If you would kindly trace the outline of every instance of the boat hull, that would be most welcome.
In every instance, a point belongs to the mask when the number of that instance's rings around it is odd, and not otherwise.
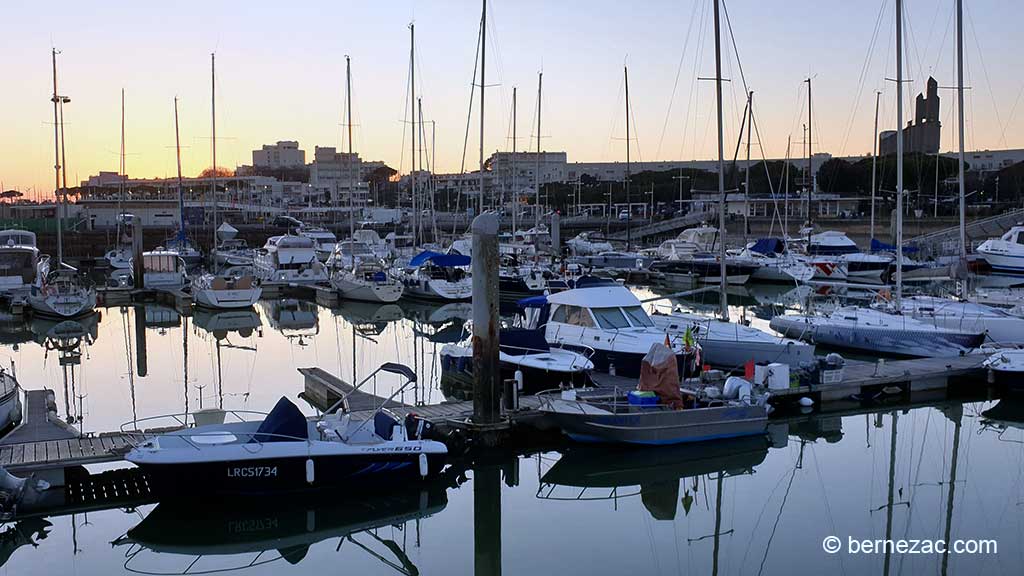
[[[201,289],[195,291],[195,299],[196,303],[207,308],[222,309],[239,309],[251,307],[258,301],[262,294],[262,289],[258,287],[247,288],[249,289],[227,290]]]
[[[29,294],[27,300],[34,312],[41,315],[60,318],[73,318],[90,313],[96,307],[96,297],[95,292],[90,290],[86,295],[57,295],[45,296],[41,294]]]
[[[397,282],[374,283],[370,282],[362,282],[348,278],[335,276],[331,281],[332,286],[337,290],[343,299],[368,302],[391,303],[398,301],[404,292],[402,284]]]
[[[834,348],[854,350],[891,356],[924,357],[937,357],[957,355],[964,349],[974,348],[980,345],[984,339],[984,333],[967,333],[938,331],[930,327],[902,329],[897,327],[882,326],[831,324],[800,316],[776,316],[770,323],[771,328],[787,337],[799,339]]]
[[[577,442],[591,442],[648,445],[666,445],[709,441],[766,434],[767,425],[767,412],[763,406],[722,406],[722,407],[669,410],[637,408],[635,412],[609,414],[575,413],[566,413],[544,410],[546,416],[568,436]]]
[[[403,279],[404,294],[409,297],[429,300],[450,302],[471,300],[472,296],[472,285],[468,282],[452,282],[436,279],[428,280],[414,277]]]
[[[503,361],[500,364],[501,381],[514,379],[516,371],[521,371],[523,375],[523,389],[519,391],[519,395],[530,395],[545,391],[557,389],[561,386],[580,388],[593,385],[588,370],[566,371],[547,370]],[[446,396],[466,400],[472,399],[473,382],[472,357],[464,355],[448,355],[442,350],[441,358],[442,374],[442,391]]]

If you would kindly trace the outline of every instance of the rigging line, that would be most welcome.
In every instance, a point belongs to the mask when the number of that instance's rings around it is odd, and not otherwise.
[[[657,147],[655,158],[661,158],[660,154],[670,121],[671,113],[681,74],[694,24],[693,12],[695,13],[699,4],[694,3],[682,50],[680,56],[672,89],[662,128]]]
[[[699,23],[696,29],[698,34],[695,44],[696,53],[691,78],[690,94],[687,103],[687,110],[684,116],[684,123],[680,147],[680,158],[685,158],[686,141],[690,131],[690,116],[694,115],[693,130],[694,142],[691,156],[697,159],[696,142],[696,128],[697,124],[696,115],[697,105],[699,101],[699,93],[698,70],[704,51],[704,44],[703,40],[706,27],[705,22],[707,15],[707,2],[700,2],[701,9]]]
[[[734,52],[736,56],[736,61],[745,93],[749,93],[749,88],[747,84],[740,59],[735,37],[732,27],[726,0],[722,0],[721,4],[725,17],[726,25],[731,41]]]
[[[642,171],[643,158],[639,142],[639,138],[637,124],[635,114],[635,108],[631,106],[631,102],[627,101],[627,107],[628,107],[631,119],[631,124],[637,157],[637,162],[640,166],[640,171]]]
[[[935,63],[932,67],[932,70],[937,70],[943,54],[952,24],[954,20],[955,10],[950,9],[944,30],[942,39],[938,45],[935,61]],[[941,6],[941,4],[936,7],[938,12],[938,6]]]
[[[974,40],[977,51],[977,58],[980,63],[992,103],[993,111],[996,117],[997,125],[1004,126],[999,113],[988,71],[978,37],[974,26],[973,17],[969,8],[965,7],[966,16],[971,29],[971,34]],[[1000,141],[1003,147],[1006,148],[1005,130],[1000,137]]]
[[[461,158],[459,174],[464,176],[465,168],[466,156],[468,149],[468,142],[469,134],[472,122],[472,115],[475,92],[477,73],[480,58],[479,58],[484,30],[484,23],[482,18],[478,27],[478,35],[471,81],[471,91],[469,101],[462,153]],[[458,212],[461,204],[461,200],[463,193],[461,184],[456,191],[456,212]],[[452,235],[456,234],[457,224],[458,220],[454,219],[452,226]],[[450,208],[450,198],[448,202]]]

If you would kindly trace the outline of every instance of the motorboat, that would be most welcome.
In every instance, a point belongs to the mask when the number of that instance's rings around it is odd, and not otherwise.
[[[196,414],[172,416],[181,429],[146,438],[137,444],[124,457],[144,471],[154,492],[163,497],[183,496],[212,498],[228,494],[263,494],[329,488],[350,490],[407,484],[439,473],[444,465],[447,449],[443,443],[423,437],[421,420],[411,415],[403,422],[385,406],[404,389],[417,381],[416,374],[407,366],[386,362],[371,373],[319,417],[307,419],[295,404],[283,397],[263,419],[245,420],[246,413],[224,410],[223,417],[231,416],[239,421],[204,424],[196,422]],[[382,372],[399,375],[405,380],[380,407],[361,416],[349,410],[348,398]],[[138,423],[151,423],[155,418],[135,420],[129,425],[138,430]],[[212,419],[212,415],[204,412],[202,420]]]
[[[718,232],[717,228],[706,226],[701,226],[684,230],[675,238],[662,242],[656,250],[658,255],[664,259],[684,259],[713,253],[717,248]]]
[[[328,282],[328,276],[325,268],[318,258],[314,241],[308,237],[289,235],[271,236],[262,248],[257,251],[254,260],[257,275],[263,282],[276,282],[292,284],[319,284]]]
[[[887,274],[893,264],[894,258],[887,254],[868,254],[857,252],[844,254],[837,257],[838,262],[845,265],[848,281],[859,281],[880,284],[884,282]]]
[[[81,316],[89,313],[96,307],[96,294],[95,287],[75,269],[66,266],[48,273],[39,286],[33,286],[27,298],[28,303],[36,314],[65,318],[71,318]]]
[[[1024,349],[1018,347],[999,350],[994,352],[983,362],[983,366],[994,374],[996,383],[1004,384],[1015,389],[1024,388]]]
[[[326,228],[302,225],[297,229],[297,235],[310,239],[313,243],[316,256],[321,262],[325,262],[331,255],[334,251],[337,240],[336,236]]]
[[[502,329],[499,334],[499,352],[502,381],[517,380],[519,394],[533,394],[562,387],[580,388],[591,384],[590,373],[595,366],[586,356],[568,349],[552,347],[547,342],[543,331],[538,329]],[[472,342],[465,338],[462,342],[444,345],[440,351],[442,374],[442,389],[448,389],[445,394],[451,397],[450,391],[457,390],[460,397],[466,398],[466,393],[472,391],[473,353]],[[465,330],[470,331],[468,323]]]
[[[751,326],[681,311],[675,310],[668,314],[654,313],[651,317],[656,327],[670,334],[685,334],[688,330],[701,346],[704,363],[730,370],[740,369],[748,363],[784,363],[796,369],[802,363],[814,360],[815,346],[798,340],[778,336]]]
[[[987,240],[977,247],[975,251],[983,257],[992,268],[993,273],[1015,275],[1024,274],[1024,225],[1016,225],[998,239],[991,239]]]
[[[683,335],[670,335],[659,329],[630,290],[620,285],[599,285],[568,290],[545,296],[539,296],[519,301],[520,306],[536,309],[528,321],[526,328],[543,328],[546,340],[551,345],[565,348],[587,355],[594,364],[595,370],[633,378],[639,377],[642,359],[649,351],[652,344],[668,341],[679,365],[679,373],[685,376],[696,372],[695,362],[699,347],[685,342]]]
[[[842,306],[836,309],[829,316],[795,315],[782,315],[774,317],[770,323],[771,328],[782,335],[830,347],[854,350],[889,356],[928,357],[956,356],[969,349],[979,346],[984,339],[984,332],[968,328],[958,329],[940,327],[905,314],[895,314],[871,307]]]
[[[855,242],[848,237],[844,232],[838,231],[826,231],[809,235],[806,246],[806,253],[809,255],[814,255],[837,256],[851,254],[860,253],[860,250]]]
[[[238,230],[225,221],[217,228],[216,235],[218,242],[212,253],[215,267],[252,266],[254,260],[255,250],[249,247],[244,239],[237,238]]]
[[[13,366],[10,372],[5,367],[0,367],[0,434],[4,433],[12,427],[20,423],[23,415],[21,401],[20,386],[13,372]]]
[[[739,258],[757,266],[751,275],[752,280],[764,282],[807,282],[815,276],[815,268],[806,261],[799,258],[788,251],[785,241],[779,238],[762,238],[750,244],[739,254]]]
[[[22,230],[10,229],[0,231],[0,294],[9,296],[26,294],[34,285],[39,285],[49,272],[50,263],[49,256],[40,255],[37,245],[35,233]]]
[[[469,300],[472,296],[472,278],[465,268],[471,264],[471,257],[459,254],[443,254],[432,251],[424,251],[411,259],[406,266],[399,271],[399,277],[405,288],[405,296],[434,300],[451,301]]]
[[[569,261],[591,269],[603,269],[637,271],[646,271],[654,261],[652,257],[633,252],[611,251],[605,251],[592,255],[571,257]]]
[[[252,307],[260,298],[263,290],[253,276],[249,275],[238,277],[221,274],[203,274],[193,279],[191,286],[193,297],[198,305],[218,309],[232,309]]]
[[[902,313],[910,315],[916,319],[940,328],[986,333],[986,341],[1001,344],[1024,344],[1024,318],[1013,314],[1006,310],[983,304],[932,296],[916,295],[904,297],[901,301]]]
[[[721,267],[719,257],[709,256],[668,260],[659,260],[650,265],[650,272],[665,281],[671,283],[689,279],[696,279],[697,283],[718,284],[721,280]],[[740,258],[732,258],[726,257],[726,283],[732,285],[745,285],[760,266]]]
[[[595,233],[591,232],[582,232],[573,238],[565,242],[574,256],[586,256],[595,255],[604,252],[609,252],[613,250],[611,243],[603,240],[598,240],[593,237]]]
[[[175,252],[159,247],[153,251],[143,252],[143,287],[147,289],[182,289],[188,284],[188,280],[185,261]]]
[[[390,258],[391,254],[386,241],[382,239],[376,231],[372,229],[365,228],[363,229],[355,230],[352,234],[351,240],[368,246],[378,259],[385,259]]]
[[[688,391],[688,401],[684,407],[677,408],[661,403],[636,403],[632,394],[621,391],[588,393],[572,390],[541,394],[539,411],[568,437],[576,442],[646,445],[652,446],[703,442],[750,436],[766,435],[768,416],[765,396],[755,397],[747,381],[745,393],[738,391],[739,398],[726,400],[723,395],[713,396],[704,391]],[[733,377],[731,381],[746,382],[741,379]]]
[[[374,259],[371,251],[369,259],[354,258],[355,265],[343,266],[333,259],[327,264],[330,271],[330,285],[339,292],[342,299],[363,301],[367,302],[390,303],[395,302],[400,299],[404,291],[404,286],[400,281],[392,276],[380,261]]]

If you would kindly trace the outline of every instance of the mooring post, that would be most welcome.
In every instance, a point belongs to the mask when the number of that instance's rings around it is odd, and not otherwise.
[[[141,216],[135,216],[132,221],[132,251],[133,257],[132,261],[133,281],[134,288],[139,289],[144,288],[143,235]]]
[[[561,255],[560,219],[560,212],[556,210],[553,212],[550,231],[552,246],[552,255],[556,257]]]
[[[497,235],[499,222],[496,214],[488,212],[476,216],[471,224],[472,240],[472,280],[473,294],[472,298],[473,320],[473,421],[478,424],[492,424],[498,421],[500,413],[499,315],[498,268],[499,256]]]
[[[474,533],[474,575],[500,576],[502,567],[501,494],[501,466],[497,464],[476,465],[473,469]]]
[[[134,305],[135,327],[136,351],[136,372],[139,377],[146,377],[148,373],[148,365],[146,339],[146,319],[144,306]]]

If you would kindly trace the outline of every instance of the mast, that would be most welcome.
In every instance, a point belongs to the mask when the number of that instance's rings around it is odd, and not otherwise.
[[[811,208],[816,185],[816,178],[813,168],[812,119],[812,96],[811,84],[812,80],[810,77],[805,80],[808,87],[807,93],[808,101],[807,147],[808,155],[808,168],[807,183],[808,187],[807,200],[807,218],[808,228],[813,228],[813,218]]]
[[[902,0],[896,0],[896,69],[897,111],[897,197],[896,252],[896,309],[899,310],[902,295],[903,239],[903,170],[903,104],[902,37]]]
[[[123,203],[126,180],[125,151],[125,93],[122,87],[121,94],[121,137],[120,160],[120,172],[121,176],[119,184],[118,213],[116,220],[117,238],[117,245],[120,246],[121,242],[121,231],[123,208]]]
[[[63,262],[62,231],[62,215],[61,192],[60,178],[61,170],[58,105],[60,98],[57,93],[57,77],[56,56],[58,52],[55,48],[52,51],[53,75],[53,94],[51,100],[54,106],[54,120],[55,180],[55,193],[57,224],[58,268]]]
[[[747,111],[748,109],[747,130],[746,163],[744,197],[744,232],[743,230],[744,246],[746,244],[749,225],[748,221],[749,217],[750,172],[751,132],[753,119],[752,104],[753,92],[751,89],[748,93]]]
[[[870,220],[869,235],[871,239],[875,239],[875,208],[877,184],[877,170],[878,142],[879,138],[878,129],[879,107],[881,91],[876,91],[876,101],[874,121],[874,137],[872,163],[871,205],[870,208]]]
[[[537,142],[536,154],[535,181],[535,227],[540,225],[540,204],[539,200],[540,182],[541,146],[541,120],[542,98],[542,79],[543,73],[542,71],[538,73],[537,119],[537,134],[536,138]]]
[[[959,213],[959,240],[960,259],[964,260],[966,256],[965,211],[964,145],[964,96],[963,73],[963,43],[962,0],[957,0],[957,68],[958,126],[959,143],[958,158]]]
[[[417,203],[416,176],[416,133],[415,108],[416,104],[415,93],[415,80],[414,23],[410,23],[409,27],[410,31],[410,120],[411,124],[410,128],[411,146],[411,170],[410,172],[412,215],[413,241],[414,245],[418,244],[418,225],[419,217]]]
[[[516,223],[518,207],[518,193],[516,179],[516,108],[517,88],[513,86],[512,105],[512,158],[511,162],[512,172],[512,236],[514,241],[516,227]]]
[[[484,210],[484,151],[485,85],[486,21],[486,10],[487,0],[482,0],[481,36],[480,53],[480,129],[479,156],[479,175],[480,189],[478,214],[482,214]]]
[[[178,204],[180,218],[179,241],[183,242],[185,238],[185,223],[182,176],[181,163],[179,130],[178,111],[178,98],[174,97],[174,104],[175,131],[176,147],[177,175]]]
[[[349,241],[354,244],[354,184],[351,177],[351,173],[352,163],[354,162],[353,149],[352,127],[351,84],[350,57],[346,54],[346,100],[347,120],[349,167],[348,173],[349,185],[349,223],[350,232]],[[352,266],[354,271],[356,265],[356,261],[353,250]],[[355,246],[350,243],[350,249]]]
[[[725,220],[726,199],[725,194],[724,144],[723,123],[721,56],[719,7],[719,0],[714,0],[714,21],[715,43],[716,73],[715,81],[716,89],[717,122],[718,140],[718,177],[719,209],[718,218],[719,226],[718,239],[719,243],[721,312],[723,320],[728,320],[726,266],[726,256],[725,237],[726,233]]]
[[[783,188],[784,200],[783,225],[783,237],[784,241],[788,241],[788,223],[789,178],[791,151],[791,135],[787,137],[787,142],[786,159],[784,169],[784,184]]]
[[[217,213],[218,209],[217,186],[216,137],[216,119],[215,96],[215,53],[211,53],[211,108],[212,146],[212,183],[213,217],[213,245],[216,249],[217,241]]]
[[[426,148],[424,144],[425,136],[425,124],[422,113],[422,97],[417,99],[419,129],[417,131],[417,136],[419,140],[419,164],[421,169],[431,170],[428,155],[424,163],[424,157]],[[430,178],[424,185],[425,193],[420,199],[423,207],[421,210],[426,210],[428,206],[425,195],[432,195],[431,185],[433,178],[433,173]],[[420,221],[419,224],[421,236],[425,236],[423,230],[424,222]]]
[[[624,67],[625,105],[625,113],[626,119],[625,123],[626,133],[626,153],[625,190],[627,215],[626,222],[626,251],[629,252],[631,248],[631,224],[630,171],[630,125],[629,102],[628,75],[628,67]]]

